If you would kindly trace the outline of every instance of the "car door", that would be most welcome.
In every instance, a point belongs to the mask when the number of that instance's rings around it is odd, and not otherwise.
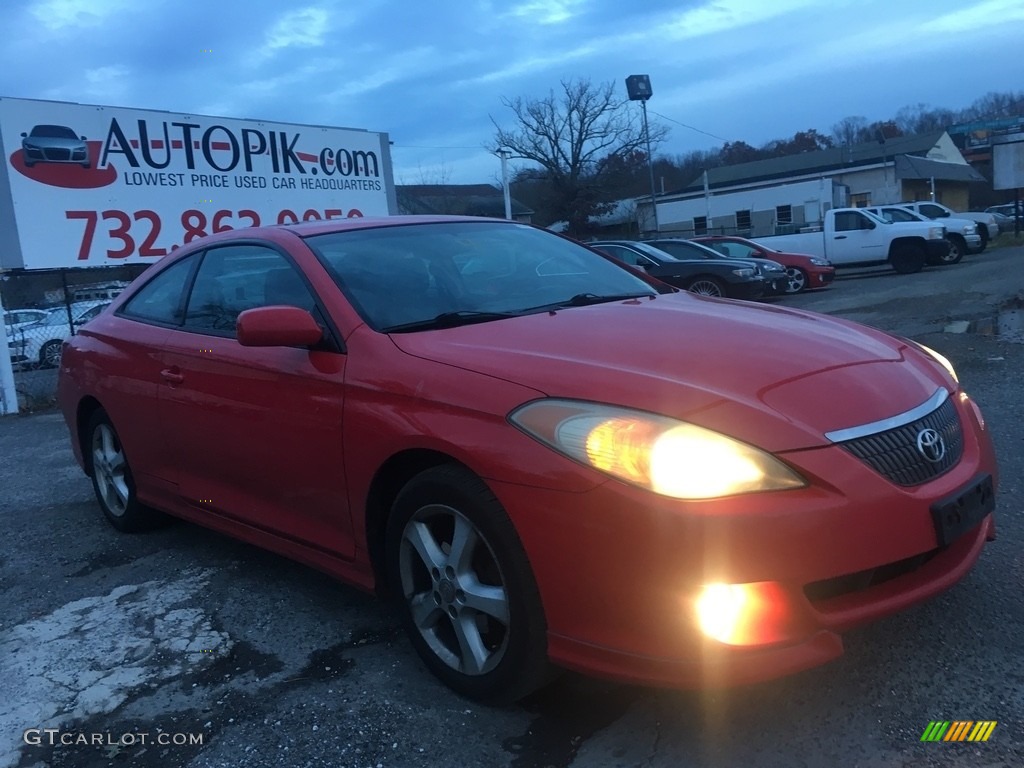
[[[235,338],[236,317],[245,309],[281,304],[307,309],[322,321],[322,312],[308,283],[284,252],[262,243],[213,247],[204,253],[189,297],[183,326],[169,334],[162,355],[161,417],[176,464],[181,501],[186,505],[349,558],[355,553],[348,509],[342,451],[342,423],[345,357],[335,342],[334,348],[242,347]]]
[[[114,333],[100,328],[98,333],[103,345],[97,347],[103,360],[96,365],[103,370],[103,379],[98,386],[101,399],[117,430],[130,460],[139,494],[148,502],[159,506],[176,503],[176,470],[163,433],[159,403],[161,385],[159,352],[170,330],[183,322],[187,288],[199,261],[197,254],[179,260],[143,279],[143,285],[113,314]]]
[[[884,261],[887,256],[887,242],[877,234],[875,222],[858,211],[843,211],[835,214],[834,230],[831,234],[831,249],[830,258],[839,263],[852,263],[878,261]]]

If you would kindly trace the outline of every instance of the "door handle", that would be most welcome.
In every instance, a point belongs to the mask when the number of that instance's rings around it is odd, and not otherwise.
[[[835,236],[834,239],[845,239],[848,237],[844,235],[837,235],[839,236]]]
[[[161,377],[170,384],[179,384],[183,382],[185,378],[183,374],[173,369],[163,369],[160,373]]]

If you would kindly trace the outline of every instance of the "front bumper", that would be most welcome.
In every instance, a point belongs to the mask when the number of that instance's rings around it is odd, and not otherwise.
[[[945,474],[917,487],[898,487],[876,473],[841,447],[829,446],[779,455],[810,481],[804,489],[701,502],[673,501],[613,480],[584,493],[568,493],[493,482],[493,489],[515,522],[537,579],[548,623],[549,655],[555,664],[619,680],[677,687],[744,684],[774,678],[821,664],[843,653],[840,632],[881,618],[932,597],[951,587],[971,569],[995,529],[992,515],[942,549],[938,544],[930,505],[961,490],[980,473],[997,474],[992,442],[967,401],[955,403],[965,432],[962,460]],[[706,639],[699,629],[693,607],[699,588],[709,583],[746,584],[763,582],[775,584],[783,594],[779,639],[760,645],[735,646]],[[883,575],[855,588],[826,588],[867,572]]]
[[[747,300],[754,300],[759,299],[767,295],[771,295],[766,282],[763,278],[758,277],[749,280],[733,282],[727,285],[728,298]]]
[[[830,285],[835,279],[836,272],[834,267],[814,267],[808,271],[808,289],[825,287]]]

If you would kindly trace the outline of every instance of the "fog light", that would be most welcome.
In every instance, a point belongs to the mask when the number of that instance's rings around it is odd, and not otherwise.
[[[727,645],[759,645],[777,642],[786,638],[786,626],[788,614],[785,597],[779,585],[771,581],[747,584],[729,584],[717,583],[705,585],[695,601],[696,617],[701,631],[707,637]]]

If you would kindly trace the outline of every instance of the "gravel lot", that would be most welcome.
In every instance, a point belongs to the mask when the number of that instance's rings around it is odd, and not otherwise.
[[[1000,460],[999,534],[968,579],[935,601],[846,636],[847,654],[829,665],[784,680],[724,693],[644,690],[567,675],[523,704],[503,709],[485,709],[454,696],[425,672],[384,604],[299,565],[185,523],[146,535],[123,536],[102,522],[88,481],[74,465],[62,419],[55,411],[0,419],[0,500],[4,536],[0,564],[0,767],[212,766],[595,766],[981,766],[991,768],[1024,765],[1024,521],[1024,343],[997,335],[999,308],[1024,295],[1024,248],[1004,248],[911,277],[873,271],[841,279],[832,290],[789,298],[783,304],[834,313],[916,338],[949,356],[991,424]],[[998,726],[986,744],[920,743],[920,735],[931,720],[998,720]],[[105,734],[103,744],[49,744],[93,733]],[[40,732],[37,745],[25,743],[24,731],[58,727],[61,734]],[[974,322],[967,334],[943,333],[957,319]]]

